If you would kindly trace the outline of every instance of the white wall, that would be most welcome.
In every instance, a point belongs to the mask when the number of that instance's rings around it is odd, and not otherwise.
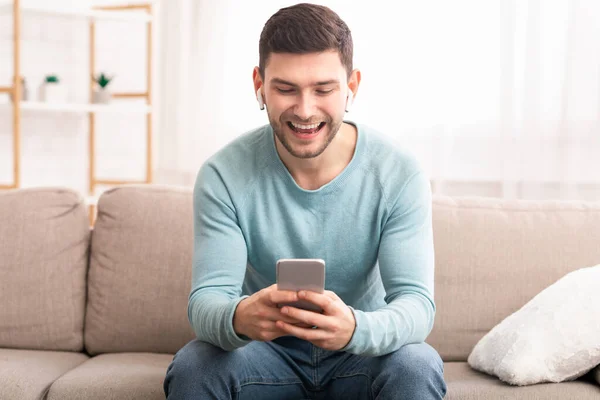
[[[354,36],[355,66],[361,70],[363,79],[352,111],[346,118],[377,128],[416,155],[434,182],[435,192],[456,195],[479,195],[521,198],[600,199],[600,152],[599,83],[600,49],[598,45],[600,4],[595,0],[541,2],[537,1],[463,0],[448,2],[443,0],[384,2],[373,5],[361,0],[321,0],[316,2],[330,6],[347,22]],[[190,79],[165,76],[176,81],[173,98],[164,102],[163,121],[170,134],[162,137],[159,176],[164,183],[181,182],[191,184],[200,165],[213,153],[245,131],[268,122],[266,113],[258,110],[252,86],[251,73],[258,60],[258,39],[264,23],[279,8],[296,2],[291,0],[265,0],[258,3],[239,0],[168,0],[167,7],[183,24],[166,29],[171,57],[162,58],[171,70],[191,73]]]
[[[61,112],[22,111],[21,154],[21,187],[66,185],[87,195],[88,181],[88,151],[89,127],[87,113],[76,114]],[[25,14],[22,21],[22,41],[21,70],[28,83],[30,95],[36,99],[39,85],[47,74],[53,73],[58,75],[68,90],[68,101],[78,103],[86,103],[89,98],[89,24],[87,20],[68,17],[56,17]],[[99,114],[96,118],[96,169],[98,177],[106,179],[145,179],[145,154],[146,116],[141,114]],[[96,23],[96,71],[104,71],[116,75],[112,87],[115,92],[144,92],[146,80],[146,24],[140,23],[110,22]],[[12,109],[6,105],[7,95],[0,95],[0,176],[0,184],[12,183]],[[0,16],[0,86],[9,86],[13,75],[12,50],[12,15],[4,14]],[[145,102],[141,99],[115,101]]]
[[[564,38],[566,30],[552,23],[540,31],[540,54],[522,49],[525,36],[515,34],[514,60],[501,58],[500,38],[479,34],[500,15],[498,5],[518,3],[464,1],[454,4],[400,2],[401,13],[384,13],[359,1],[332,0],[320,1],[336,10],[352,29],[355,42],[355,65],[363,71],[363,82],[350,118],[379,128],[415,152],[437,184],[435,189],[450,194],[476,194],[525,197],[576,197],[600,199],[600,157],[595,156],[600,145],[598,109],[598,73],[600,50],[590,38],[597,37],[597,24],[585,20],[585,10],[578,13],[568,76],[559,72],[543,79],[544,90],[538,90],[538,70],[547,74],[568,64],[539,56],[565,44],[549,34]],[[259,3],[239,0],[163,0],[157,3],[157,30],[163,17],[159,4],[187,3],[193,13],[175,17],[174,29],[181,32],[196,17],[200,19],[194,35],[160,51],[159,34],[155,35],[155,60],[168,59],[185,47],[199,51],[185,53],[182,61],[165,68],[164,78],[154,85],[156,178],[162,183],[189,184],[203,161],[244,131],[268,122],[266,113],[258,110],[252,88],[251,71],[258,62],[258,39],[265,20],[279,8],[295,2],[290,0],[270,0]],[[22,186],[63,185],[87,192],[88,115],[23,112],[22,125]],[[23,23],[22,68],[32,91],[46,73],[57,72],[69,88],[72,101],[88,101],[88,27],[85,21],[25,16]],[[99,177],[142,179],[145,173],[144,116],[97,117],[97,170]],[[97,28],[97,66],[116,74],[115,91],[143,91],[145,80],[144,26],[105,22]],[[0,105],[0,185],[12,180],[11,110]],[[12,76],[12,29],[10,15],[0,15],[0,87],[9,84]],[[459,5],[471,7],[480,17],[463,26],[455,26],[449,12]],[[542,125],[541,110],[567,118],[564,125]],[[516,141],[498,130],[533,132],[524,140]],[[161,98],[165,104],[175,104],[177,112],[157,117]],[[399,35],[390,43],[378,39],[391,29]],[[183,96],[173,93],[176,85],[194,88]],[[512,37],[506,29],[498,27],[485,32]],[[572,182],[579,194],[564,190],[565,182]],[[156,62],[154,81],[158,82],[160,66],[168,63]],[[522,121],[521,113],[533,116],[532,123]],[[565,89],[558,77],[569,78]],[[535,62],[528,64],[521,59],[526,55]],[[523,189],[510,182],[527,182]],[[513,60],[516,67],[502,69]],[[508,97],[500,88],[513,90]],[[175,177],[186,171],[183,181]],[[521,77],[531,85],[520,85]],[[554,8],[545,5],[545,13]],[[0,103],[7,98],[0,94]]]

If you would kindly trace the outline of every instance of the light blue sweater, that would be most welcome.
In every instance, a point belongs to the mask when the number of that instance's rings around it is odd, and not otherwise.
[[[245,297],[276,282],[276,261],[281,258],[320,258],[326,261],[326,289],[335,292],[353,311],[357,324],[352,339],[343,350],[351,353],[376,356],[395,351],[405,344],[424,341],[432,329],[435,312],[433,296],[434,280],[434,255],[431,214],[431,191],[428,179],[413,156],[398,148],[372,129],[350,122],[358,128],[358,135],[355,153],[350,163],[335,179],[317,190],[305,190],[298,186],[279,157],[276,150],[272,128],[268,125],[244,134],[207,160],[200,169],[194,189],[194,239],[192,284],[187,315],[198,338],[227,350],[237,349],[251,341],[237,335],[233,328],[233,316],[238,303]]]

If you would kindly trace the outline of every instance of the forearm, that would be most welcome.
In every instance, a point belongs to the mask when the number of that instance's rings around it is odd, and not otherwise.
[[[229,351],[243,346],[251,342],[238,336],[235,332],[233,326],[233,317],[238,304],[242,300],[247,296],[238,297],[233,299],[215,292],[203,292],[199,290],[191,294],[188,309],[188,317],[191,325],[198,339],[214,345]]]
[[[387,354],[397,350],[405,344],[423,342],[429,334],[433,326],[435,311],[435,305],[427,296],[415,292],[399,296],[381,309],[371,312],[367,312],[353,309],[356,322],[356,327],[350,343],[342,350],[355,354],[370,356],[378,356]]]
[[[238,304],[244,297],[240,295],[247,262],[246,244],[237,220],[236,209],[222,180],[221,176],[211,164],[205,165],[200,170],[194,190],[194,244],[192,266],[192,287],[188,303],[188,319],[198,339],[230,351],[250,342],[237,336],[233,328],[233,317]]]
[[[416,343],[424,341],[433,327],[435,313],[434,292],[434,254],[431,207],[431,194],[428,180],[423,173],[414,173],[399,191],[400,194],[390,209],[390,215],[386,222],[380,243],[378,257],[380,273],[386,292],[386,305],[378,310],[370,312],[354,310],[356,325],[354,334],[346,350],[352,353],[367,355],[382,355],[392,352],[409,343]]]

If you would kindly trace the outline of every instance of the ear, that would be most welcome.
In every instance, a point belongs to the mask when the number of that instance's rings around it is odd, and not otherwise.
[[[265,107],[264,94],[262,87],[263,87],[263,82],[258,67],[255,67],[253,71],[253,75],[254,91],[255,92],[257,101],[261,110],[264,110]]]
[[[352,102],[356,97],[361,80],[361,74],[360,70],[356,69],[354,69],[351,73],[349,78],[348,81],[348,87],[352,97],[351,100]]]

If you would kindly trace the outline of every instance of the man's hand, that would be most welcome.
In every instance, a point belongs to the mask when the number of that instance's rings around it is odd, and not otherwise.
[[[297,293],[293,291],[288,291],[278,290],[275,284],[260,291],[241,301],[238,305],[235,312],[233,322],[234,331],[239,335],[244,335],[254,340],[263,341],[270,341],[282,336],[290,335],[289,333],[275,326],[277,321],[285,321],[287,326],[299,326],[305,328],[310,327],[297,320],[292,317],[281,314],[278,304],[297,301],[298,297]]]
[[[297,298],[309,301],[323,309],[323,314],[287,306],[283,307],[280,311],[282,316],[292,317],[295,320],[301,321],[310,326],[316,326],[316,329],[295,326],[282,320],[276,323],[277,328],[287,333],[308,341],[319,347],[327,350],[336,351],[345,347],[350,341],[353,335],[355,329],[356,323],[353,312],[333,291],[326,291],[322,294],[310,291],[300,291]]]

